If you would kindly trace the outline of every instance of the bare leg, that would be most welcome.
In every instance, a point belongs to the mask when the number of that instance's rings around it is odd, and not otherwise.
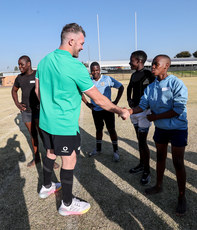
[[[177,215],[181,215],[185,214],[186,210],[186,204],[185,191],[186,179],[186,175],[184,163],[184,157],[185,147],[178,147],[172,146],[172,155],[174,167],[175,167],[177,180],[179,192],[178,203],[177,207],[176,212]]]
[[[149,195],[156,194],[156,193],[160,193],[162,190],[162,185],[164,173],[165,169],[167,153],[167,148],[168,144],[162,144],[154,143],[156,144],[157,154],[157,164],[156,168],[157,176],[157,180],[156,185],[152,187],[145,190],[145,193]]]
[[[32,145],[33,149],[34,156],[33,160],[28,163],[27,166],[28,167],[34,166],[36,164],[40,162],[40,159],[38,145],[38,133],[36,128],[36,124],[33,122],[26,122],[25,124],[30,134],[31,138]]]
[[[43,136],[41,131],[39,127],[39,119],[35,119],[35,124],[39,134],[42,141],[43,143]],[[58,169],[60,167],[58,163],[54,162],[54,166],[53,167],[54,169]]]

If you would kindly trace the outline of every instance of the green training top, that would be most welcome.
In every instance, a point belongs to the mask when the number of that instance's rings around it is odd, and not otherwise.
[[[39,124],[40,128],[49,133],[55,135],[76,135],[77,132],[79,132],[79,128],[78,121],[80,113],[82,92],[86,91],[94,86],[88,72],[86,68],[80,61],[75,58],[67,51],[57,49],[49,54],[41,60],[39,64],[37,69],[36,76],[39,80],[40,96],[40,117]]]

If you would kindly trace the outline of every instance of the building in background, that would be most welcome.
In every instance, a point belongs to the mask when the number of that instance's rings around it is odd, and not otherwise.
[[[0,86],[10,86],[12,87],[14,83],[15,79],[16,78],[19,73],[20,75],[20,71],[13,71],[11,72],[2,72],[2,76],[0,76]],[[36,67],[31,68],[34,70],[35,70],[38,68]]]
[[[101,61],[100,64],[101,68],[101,72],[104,74],[106,73],[110,74],[111,73],[116,74],[120,73],[125,74],[131,73],[130,65],[129,64],[129,60],[119,60],[115,61]],[[175,58],[171,59],[171,65],[169,69],[169,71],[173,72],[174,71],[192,71],[197,70],[197,58]],[[3,72],[1,77],[0,75],[0,86],[13,86],[15,78],[16,78],[19,73],[20,75],[20,71],[14,71],[12,72]],[[145,63],[145,67],[149,69],[151,68],[152,59],[148,59]],[[89,65],[91,64],[91,60],[89,63],[84,63],[88,70],[89,70]],[[34,70],[38,69],[36,68],[38,67],[33,67]],[[121,79],[116,78],[120,81]]]

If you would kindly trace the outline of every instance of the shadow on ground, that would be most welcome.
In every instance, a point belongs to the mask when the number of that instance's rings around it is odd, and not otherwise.
[[[141,186],[139,182],[141,175],[132,175],[127,172],[130,168],[140,161],[134,156],[125,150],[119,147],[119,150],[121,154],[121,161],[118,163],[112,162],[112,147],[110,142],[103,141],[103,153],[93,158],[89,158],[87,154],[90,151],[95,148],[95,137],[94,137],[81,128],[82,147],[82,151],[85,155],[85,158],[81,156],[78,159],[78,166],[75,175],[79,181],[91,195],[98,204],[107,218],[117,224],[124,229],[132,229],[129,227],[133,225],[133,229],[140,229],[139,224],[140,222],[145,229],[157,229],[159,225],[163,229],[173,229],[164,221],[149,207],[139,200],[129,194],[131,192],[126,193],[121,190],[121,184],[117,186],[105,176],[105,172],[98,171],[95,165],[95,160],[99,162],[110,170],[124,181],[128,182],[132,187],[142,194],[144,194],[145,187]],[[190,221],[190,217],[192,220],[197,213],[195,208],[190,209],[190,204],[197,199],[197,194],[188,189],[187,190],[188,204],[189,206],[187,218],[187,222],[185,222],[183,218],[180,218],[175,215],[175,211],[177,200],[177,182],[166,176],[164,178],[164,189],[163,193],[148,197],[147,198],[155,204],[159,208],[168,215],[178,224],[185,229],[195,229],[192,224],[195,220]],[[122,138],[120,139],[135,148],[138,149],[138,144],[132,140]],[[174,172],[173,164],[171,159],[167,159],[166,165],[168,170]],[[153,181],[151,185],[155,184],[155,176],[156,172],[152,168],[151,172]],[[189,171],[190,176],[195,176],[195,170],[188,168],[185,170]],[[155,160],[155,152],[151,150],[151,159]],[[148,143],[153,145],[155,144],[150,142]]]
[[[19,112],[14,120],[16,124],[17,125],[18,125],[20,130],[23,134],[26,139],[30,149],[31,149],[32,157],[33,159],[33,150],[30,135],[23,121],[22,122],[22,117],[20,113]],[[41,164],[40,163],[36,165],[36,167],[38,174],[38,181],[37,192],[39,192],[43,183],[43,169]],[[43,146],[42,141],[39,135],[39,131],[38,133],[39,149],[39,151],[41,156],[41,160],[42,158],[43,160],[46,155],[46,151]],[[52,181],[54,182],[58,182],[57,178],[54,172],[53,171],[52,177]]]
[[[25,184],[25,178],[21,178],[20,171],[19,162],[23,162],[26,160],[24,152],[21,148],[20,143],[16,139],[17,135],[13,135],[13,137],[9,138],[5,147],[0,149],[0,185],[1,183],[0,192],[0,229],[30,229],[29,222],[28,213],[23,192],[23,188]]]

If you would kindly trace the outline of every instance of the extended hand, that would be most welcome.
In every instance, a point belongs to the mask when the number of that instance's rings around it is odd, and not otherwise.
[[[123,108],[122,110],[122,114],[121,112],[120,117],[124,120],[126,120],[130,115],[129,111],[127,110],[129,109]]]
[[[26,105],[21,103],[18,103],[17,106],[18,107],[20,111],[25,111],[26,109]]]

